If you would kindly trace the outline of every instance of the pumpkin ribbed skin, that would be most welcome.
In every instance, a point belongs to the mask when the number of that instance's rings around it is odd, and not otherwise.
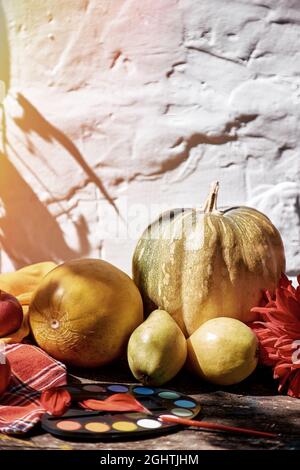
[[[133,277],[142,294],[146,309],[149,304],[168,311],[177,322],[186,335],[190,335],[203,323],[212,318],[223,316],[235,318],[245,322],[255,320],[255,315],[249,310],[258,304],[261,298],[263,289],[274,291],[281,274],[285,269],[285,260],[283,244],[279,232],[265,215],[254,209],[247,207],[236,207],[222,211],[216,210],[216,197],[218,188],[216,184],[203,210],[189,209],[176,209],[166,213],[148,227],[137,244],[133,259]]]

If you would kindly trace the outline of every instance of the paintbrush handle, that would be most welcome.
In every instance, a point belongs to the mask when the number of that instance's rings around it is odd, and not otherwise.
[[[267,437],[272,438],[277,437],[277,434],[250,429],[244,428],[234,427],[226,425],[218,424],[202,421],[193,420],[177,417],[166,415],[162,415],[158,418],[162,421],[168,423],[172,423],[183,424],[181,425],[196,427],[204,429],[208,429],[233,432],[246,434],[256,436]]]

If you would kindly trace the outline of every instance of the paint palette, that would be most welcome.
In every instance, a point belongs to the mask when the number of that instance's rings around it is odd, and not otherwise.
[[[54,435],[66,438],[75,439],[98,440],[122,439],[151,437],[157,434],[162,434],[180,429],[180,425],[172,423],[165,423],[159,420],[159,415],[169,415],[193,419],[199,412],[201,407],[195,400],[176,391],[159,388],[136,385],[92,383],[60,387],[68,390],[74,402],[93,398],[94,399],[103,400],[116,393],[129,393],[151,412],[151,414],[136,412],[120,412],[92,411],[78,407],[74,404],[63,416],[57,417],[45,413],[42,419],[42,426],[44,430]]]

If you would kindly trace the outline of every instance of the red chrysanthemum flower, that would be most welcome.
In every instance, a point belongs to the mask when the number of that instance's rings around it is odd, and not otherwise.
[[[273,367],[274,373],[274,379],[279,380],[278,392],[286,391],[289,396],[300,398],[300,274],[298,277],[298,287],[294,288],[291,281],[283,274],[273,297],[268,291],[264,292],[266,296],[264,304],[251,310],[259,314],[261,320],[253,322],[249,325],[256,334],[260,342],[260,362],[265,365]]]

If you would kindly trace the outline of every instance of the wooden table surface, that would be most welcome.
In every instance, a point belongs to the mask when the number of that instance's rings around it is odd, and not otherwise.
[[[208,421],[237,426],[254,428],[258,430],[269,431],[279,433],[278,438],[271,439],[246,437],[242,435],[202,431],[193,429],[182,429],[181,431],[149,439],[114,442],[73,442],[61,440],[46,433],[38,426],[26,437],[11,437],[0,435],[0,449],[48,449],[71,450],[75,449],[124,450],[207,450],[230,449],[234,450],[265,449],[300,449],[300,400],[278,395],[276,391],[276,385],[271,377],[271,372],[267,369],[259,369],[250,378],[237,386],[226,388],[214,387],[183,371],[171,382],[164,386],[190,395],[201,403],[202,407],[199,418]],[[111,383],[135,383],[125,362],[121,362],[96,371],[80,370],[72,370],[69,379],[71,381],[89,382],[100,381]]]

